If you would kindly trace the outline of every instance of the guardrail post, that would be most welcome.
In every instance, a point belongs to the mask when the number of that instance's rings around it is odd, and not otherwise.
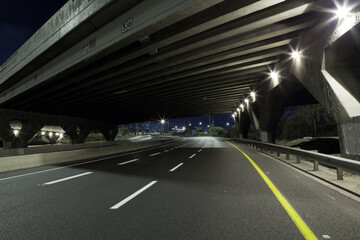
[[[289,153],[286,153],[286,159],[289,160],[290,156],[289,157]]]
[[[280,151],[277,151],[277,156],[280,157]]]
[[[272,155],[273,153],[273,149],[271,147],[270,152]]]
[[[299,155],[297,155],[296,158],[296,163],[299,164],[301,163],[301,160]]]
[[[343,180],[343,172],[342,168],[336,168],[337,172],[337,179],[339,180]]]
[[[318,161],[314,161],[314,171],[318,171],[319,169],[319,165]]]

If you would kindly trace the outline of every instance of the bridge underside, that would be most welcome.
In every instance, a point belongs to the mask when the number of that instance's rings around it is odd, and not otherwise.
[[[171,24],[156,25],[128,37],[126,44],[117,43],[62,72],[5,102],[1,106],[5,108],[95,119],[116,123],[122,123],[155,119],[162,117],[180,117],[216,113],[230,113],[264,78],[264,73],[268,72],[268,68],[279,61],[288,51],[290,42],[299,38],[318,21],[319,16],[314,11],[314,6],[310,5],[311,1],[247,1],[227,0],[225,1],[202,1],[202,5],[194,4],[182,10],[182,14],[174,15]],[[53,50],[64,50],[60,44]],[[93,38],[97,42],[95,31]]]

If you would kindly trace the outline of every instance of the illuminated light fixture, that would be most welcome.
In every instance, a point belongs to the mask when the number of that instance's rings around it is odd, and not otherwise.
[[[16,130],[13,130],[14,135],[17,136],[19,135],[19,130],[15,129]]]
[[[55,133],[56,136],[60,136],[60,133],[56,132],[58,133]]]
[[[243,112],[244,110],[244,104],[240,104],[240,108],[241,108]]]
[[[339,8],[335,11],[337,18],[341,19],[339,20],[346,18],[349,14],[351,9],[346,7],[347,6],[342,6],[338,7]]]
[[[251,92],[250,95],[252,97],[252,101],[255,102],[256,100],[256,96],[255,92]]]
[[[164,124],[165,122],[165,120],[163,118],[161,121],[161,124]]]
[[[199,122],[199,125],[202,125],[202,122]]]
[[[291,56],[292,59],[296,60],[300,59],[301,55],[301,52],[297,51],[292,51]]]
[[[229,126],[229,123],[226,123],[227,126]]]
[[[51,137],[53,136],[53,132],[49,132],[48,134],[50,138]]]
[[[247,103],[248,105],[249,101],[248,99],[247,99],[245,99],[245,103]]]
[[[237,108],[237,111],[240,112],[240,108]]]
[[[62,133],[60,133],[60,137],[63,138],[64,136],[64,134]]]
[[[232,114],[232,117],[235,118],[235,114]]]
[[[177,129],[177,126],[175,126],[175,129]]]
[[[234,112],[234,115],[237,116],[237,112]]]
[[[186,128],[185,127],[181,128],[185,131]]]
[[[210,126],[211,125],[207,125],[208,129]]]
[[[278,74],[277,72],[273,71],[271,71],[270,76],[273,80],[278,80],[279,75]]]
[[[46,134],[45,131],[42,131],[41,134],[43,136]]]
[[[191,126],[191,123],[189,123],[189,126]]]

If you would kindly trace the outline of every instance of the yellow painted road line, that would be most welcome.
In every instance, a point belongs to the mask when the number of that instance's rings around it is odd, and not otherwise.
[[[227,142],[227,143],[231,145],[238,150],[246,157],[256,170],[263,179],[275,196],[288,214],[300,231],[306,240],[318,240],[318,239],[311,230],[301,218],[298,214],[277,188],[275,186],[271,181],[263,172],[251,158],[245,153],[237,147],[231,143]]]

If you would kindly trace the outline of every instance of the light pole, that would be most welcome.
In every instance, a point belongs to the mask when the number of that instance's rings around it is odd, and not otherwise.
[[[161,119],[161,122],[163,130],[163,136],[165,132],[164,131],[165,129],[164,128],[165,120],[163,119]]]

